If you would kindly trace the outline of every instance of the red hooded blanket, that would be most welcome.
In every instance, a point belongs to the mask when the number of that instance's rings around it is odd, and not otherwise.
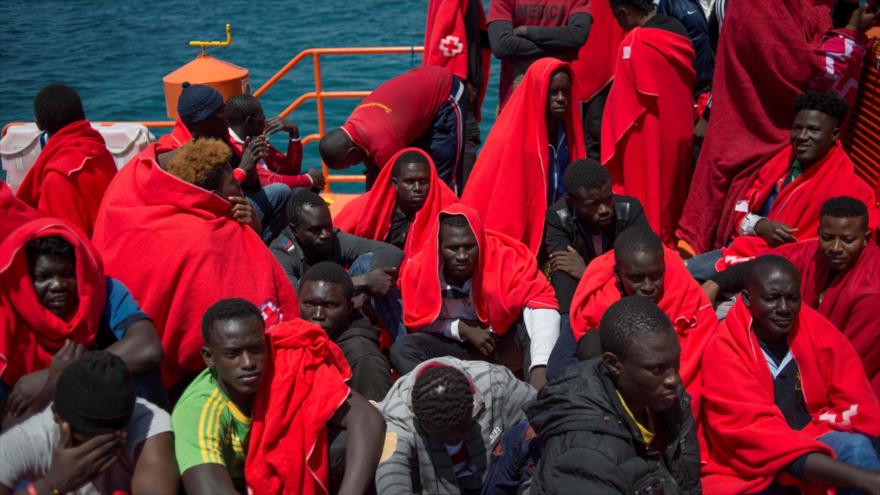
[[[48,218],[22,204],[16,206],[6,183],[0,182],[0,205],[3,211],[0,227],[4,237],[0,243],[0,379],[10,387],[23,375],[47,368],[53,356],[68,339],[83,345],[91,344],[98,329],[105,305],[106,287],[101,259],[84,234],[78,229],[61,220]],[[40,303],[34,290],[27,257],[24,247],[29,240],[50,236],[61,236],[75,248],[79,305],[73,316],[66,322],[53,314]]]
[[[701,360],[706,344],[717,328],[718,322],[712,305],[699,285],[688,272],[678,254],[664,247],[665,270],[663,284],[663,295],[657,305],[671,320],[679,337],[682,350],[680,372],[683,384],[692,398],[692,406],[695,414],[699,412],[701,381],[699,377]],[[570,317],[571,329],[577,342],[588,332],[597,330],[602,316],[608,308],[622,297],[617,276],[614,271],[615,262],[613,250],[600,256],[592,261],[580,281],[572,301]]]
[[[87,235],[91,237],[99,207],[105,191],[117,172],[117,167],[100,133],[91,127],[89,121],[81,120],[68,125],[52,135],[18,190],[17,197],[29,205],[52,217],[64,219],[82,229]]]
[[[662,29],[637,27],[628,33],[620,45],[613,84],[608,97],[602,123],[601,160],[612,176],[615,192],[636,197],[643,203],[649,224],[658,233],[665,244],[671,246],[675,245],[674,232],[682,210],[692,167],[693,99],[692,94],[695,78],[693,66],[694,52],[690,39]]]
[[[836,2],[832,0],[782,0],[771,2],[729,2],[718,47],[712,97],[711,118],[677,234],[699,253],[721,247],[734,229],[733,213],[735,204],[751,185],[750,178],[788,139],[795,112],[791,104],[795,96],[808,89],[810,81],[825,71],[825,61],[820,48],[822,35],[832,27],[831,8]]]
[[[877,310],[880,306],[880,247],[873,241],[866,245],[855,265],[847,271],[836,275],[827,286],[830,273],[829,266],[819,247],[819,240],[811,240],[778,247],[769,252],[788,258],[800,271],[802,276],[801,289],[804,303],[815,309],[844,333],[860,356],[868,378],[875,393],[880,397],[880,347],[876,344],[880,334],[880,321],[877,317]]]
[[[773,379],[752,328],[752,319],[748,309],[741,300],[736,303],[707,346],[702,363],[704,384],[703,399],[704,426],[710,447],[708,464],[702,468],[703,492],[719,495],[753,493],[769,485],[778,473],[800,456],[814,452],[832,453],[830,448],[816,439],[829,431],[853,431],[872,436],[880,435],[880,407],[862,368],[857,365],[858,357],[848,340],[828,321],[809,307],[802,306],[788,338],[790,348],[799,369],[806,406],[813,421],[800,431],[792,429],[775,403]],[[822,487],[812,486],[808,490],[821,491]]]
[[[468,81],[468,42],[466,34],[465,19],[469,1],[476,1],[478,6],[478,31],[487,32],[487,26],[484,8],[480,0],[429,0],[424,42],[423,64],[445,67],[462,81]],[[488,85],[491,60],[491,51],[489,45],[480,48],[482,68],[482,83],[476,103],[475,113],[477,121],[481,121],[481,109]]]
[[[331,341],[320,327],[297,318],[277,325],[268,330],[270,353],[254,405],[245,473],[248,487],[257,495],[309,495],[328,494],[328,479],[329,473],[327,423],[350,394],[346,382],[350,379],[351,371],[341,350]]]
[[[549,150],[546,114],[548,92],[553,73],[562,69],[572,75],[572,89],[577,88],[577,80],[568,63],[552,58],[543,58],[532,64],[505,106],[492,128],[472,170],[461,199],[462,203],[476,209],[483,220],[486,228],[503,233],[526,244],[533,255],[537,254],[543,238],[544,217],[547,207],[547,183]],[[566,133],[571,161],[584,158],[586,154],[579,106],[572,97],[566,116]]]
[[[578,81],[578,99],[584,102],[589,101],[613,80],[619,46],[624,37],[624,32],[612,14],[608,0],[591,0],[590,4],[593,20],[586,43],[579,50],[577,59],[570,63]]]
[[[880,215],[873,190],[855,172],[853,164],[838,141],[823,158],[808,168],[792,182],[783,188],[774,201],[767,218],[771,220],[780,221],[797,229],[794,235],[800,240],[815,238],[817,234],[821,207],[829,199],[839,196],[851,196],[865,203],[869,212],[869,225],[873,228],[880,224]],[[735,225],[739,224],[748,212],[760,212],[775,186],[779,188],[788,176],[794,154],[792,146],[787,146],[756,172],[749,188],[737,204],[735,215]],[[717,266],[722,269],[726,266],[755,256],[767,250],[768,246],[762,237],[755,236],[736,237],[728,247],[722,248],[724,256]]]
[[[230,215],[231,205],[223,198],[179,179],[162,170],[155,161],[158,143],[154,143],[121,171],[108,189],[96,225],[94,242],[104,257],[108,274],[123,282],[153,321],[162,339],[165,356],[162,365],[163,377],[167,386],[173,385],[186,373],[196,373],[205,367],[199,353],[202,343],[200,324],[203,313],[218,300],[233,297],[245,298],[261,308],[267,320],[274,316],[288,319],[298,315],[298,302],[286,275],[268,249],[252,229],[233,220]]]
[[[439,179],[433,161],[427,153],[417,148],[405,148],[396,153],[380,172],[371,190],[349,202],[333,220],[334,226],[351,234],[376,240],[383,241],[387,238],[391,223],[391,218],[398,199],[391,183],[393,164],[401,154],[411,151],[418,152],[424,156],[430,165],[430,182],[428,194],[423,207],[416,214],[408,232],[405,249],[408,258],[424,243],[423,236],[437,230],[429,225],[435,221],[442,209],[458,200],[453,191]]]
[[[187,128],[180,118],[177,118],[174,126],[171,132],[160,137],[158,141],[162,148],[170,150],[179,148],[191,140],[192,136]]]
[[[479,257],[474,273],[472,284],[472,297],[477,315],[481,322],[490,325],[497,334],[503,335],[521,315],[524,308],[538,308],[559,309],[555,293],[546,278],[538,269],[534,257],[523,244],[501,233],[485,230],[475,210],[458,203],[445,208],[441,213],[465,216],[477,239],[479,250]],[[404,324],[415,332],[436,320],[442,308],[442,302],[439,276],[441,265],[439,254],[439,219],[431,224],[433,230],[420,250],[405,264],[400,277],[400,282],[404,311]]]

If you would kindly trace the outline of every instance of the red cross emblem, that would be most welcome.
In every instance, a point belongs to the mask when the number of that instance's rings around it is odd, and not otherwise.
[[[446,56],[451,58],[463,52],[464,46],[459,37],[452,35],[448,35],[440,41],[439,46],[440,51]]]

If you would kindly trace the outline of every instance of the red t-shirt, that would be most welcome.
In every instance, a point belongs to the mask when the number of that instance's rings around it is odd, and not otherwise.
[[[359,147],[368,153],[368,166],[383,167],[396,152],[410,144],[428,128],[440,108],[449,98],[452,85],[452,73],[446,68],[435,66],[421,66],[385,82],[378,87],[358,105],[342,127]]]
[[[487,24],[496,21],[511,21],[513,27],[524,26],[559,27],[567,25],[570,15],[578,13],[591,13],[590,0],[491,0],[487,20]],[[499,96],[502,102],[506,100],[512,90],[512,85],[514,77],[514,61],[509,59],[502,59]]]

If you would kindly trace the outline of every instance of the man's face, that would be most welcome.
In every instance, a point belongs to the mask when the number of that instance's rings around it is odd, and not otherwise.
[[[299,296],[301,318],[319,326],[333,339],[337,337],[348,328],[350,321],[349,316],[352,310],[352,302],[346,295],[341,284],[325,281],[304,281],[301,286]]]
[[[773,343],[783,342],[793,327],[795,319],[801,307],[800,280],[799,275],[791,270],[772,267],[763,276],[757,277],[746,284],[746,288],[742,294],[744,304],[748,307],[753,319],[753,328],[760,339],[766,342]]]
[[[571,79],[568,73],[562,69],[553,73],[551,80],[547,98],[547,113],[552,119],[559,120],[564,119],[567,112],[570,100],[571,83]]]
[[[219,188],[215,191],[211,191],[225,199],[234,196],[242,197],[243,193],[239,182],[235,180],[231,165],[227,164],[224,167],[219,183]]]
[[[618,23],[624,31],[628,31],[632,29],[639,24],[638,23],[637,19],[632,15],[628,9],[624,8],[617,8],[612,10],[612,13]]]
[[[202,350],[203,358],[207,366],[214,368],[219,379],[229,388],[245,396],[256,393],[264,366],[267,347],[264,335],[263,321],[257,316],[253,315],[243,319],[219,320],[215,322],[211,332],[211,337]]]
[[[629,406],[646,407],[653,411],[660,412],[666,411],[675,404],[681,382],[679,368],[681,348],[676,334],[672,331],[648,332],[626,344],[624,355],[619,357],[611,353],[605,353],[602,358],[606,365],[617,378],[617,383],[621,393],[627,399]]]
[[[638,251],[623,254],[618,260],[616,268],[626,296],[639,296],[650,300],[656,304],[663,297],[664,287],[665,263],[662,250],[658,252],[646,252]]]
[[[574,191],[567,191],[567,201],[570,207],[575,210],[578,218],[592,234],[597,234],[612,226],[614,219],[613,196],[611,181],[601,188],[587,190],[585,187],[580,187]]]
[[[255,137],[262,134],[265,130],[266,124],[265,114],[261,108],[255,115],[247,120],[244,130],[245,136],[240,136],[242,139]]]
[[[840,218],[825,215],[821,217],[818,232],[819,244],[823,255],[834,272],[843,272],[851,268],[857,262],[862,251],[869,241],[871,232],[866,226],[863,218],[859,217],[851,218]]]
[[[201,138],[214,138],[226,142],[228,135],[228,125],[225,114],[225,106],[220,106],[215,112],[205,119],[201,121],[192,124],[189,129],[194,139]]]
[[[440,257],[443,264],[443,271],[446,281],[460,287],[468,280],[472,278],[479,256],[479,249],[476,237],[471,229],[465,226],[460,227],[442,224],[440,228]]]
[[[428,163],[409,163],[402,165],[399,174],[391,180],[392,187],[396,191],[398,204],[405,213],[412,214],[419,211],[423,207],[430,189],[430,171]]]
[[[835,119],[831,116],[816,110],[801,110],[796,116],[792,128],[790,141],[793,147],[795,156],[800,163],[806,167],[814,163],[825,156],[839,136],[838,124]]]
[[[73,259],[40,255],[32,265],[31,278],[36,295],[42,306],[61,319],[66,321],[74,315],[79,303],[78,286],[75,263]]]
[[[292,226],[295,237],[305,252],[311,255],[321,257],[328,256],[332,250],[334,237],[331,215],[328,206],[315,207],[307,205],[298,212],[296,220],[296,225]]]

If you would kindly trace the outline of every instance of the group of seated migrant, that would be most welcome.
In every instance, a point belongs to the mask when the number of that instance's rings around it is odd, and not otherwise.
[[[477,0],[430,1],[424,65],[383,83],[319,143],[320,156],[334,169],[365,163],[368,190],[335,213],[320,195],[325,178],[317,169],[303,170],[303,147],[295,123],[267,116],[252,95],[224,98],[210,86],[183,85],[175,128],[118,170],[100,135],[87,120],[77,92],[62,84],[48,84],[35,98],[36,122],[49,139],[18,192],[0,180],[0,494],[366,494],[633,493],[698,494],[880,493],[880,320],[872,314],[880,305],[880,212],[875,191],[858,175],[840,141],[847,117],[846,68],[865,54],[860,31],[875,18],[866,8],[799,0],[786,9],[741,1],[712,11],[724,21],[716,65],[702,2],[631,0],[546,2],[492,0],[487,17]],[[822,41],[828,91],[809,90],[805,82],[783,102],[766,80],[792,81],[796,61],[816,65],[790,33],[775,48],[793,57],[779,64],[762,49],[747,61],[734,47],[775,36],[771,21]],[[501,110],[480,152],[478,122],[488,80],[489,50],[502,60]],[[747,91],[737,87],[758,62],[777,68]],[[695,170],[693,130],[709,124]],[[285,154],[268,143],[276,132],[289,136]],[[702,112],[708,90],[715,94],[714,110]],[[832,30],[832,17],[842,18],[847,28]],[[712,64],[723,77],[712,87]]]

